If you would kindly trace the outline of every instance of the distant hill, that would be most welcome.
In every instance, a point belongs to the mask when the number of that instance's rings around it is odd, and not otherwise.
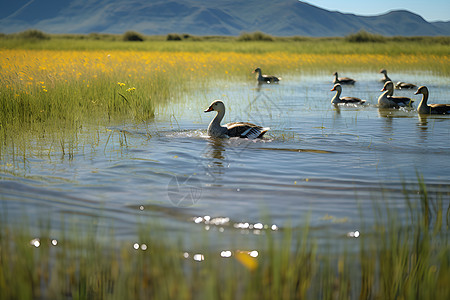
[[[376,16],[361,16],[330,11],[296,0],[248,0],[244,1],[232,0],[215,1],[187,0],[65,0],[16,0],[14,1],[5,1],[0,12],[0,32],[5,33],[19,32],[28,29],[36,29],[49,33],[115,33],[120,34],[131,29],[147,35],[162,35],[170,33],[186,33],[196,35],[238,35],[244,32],[260,31],[277,36],[344,36],[362,30],[388,36],[400,35],[405,36],[450,36],[450,22],[427,22],[420,16],[405,10],[392,11]]]

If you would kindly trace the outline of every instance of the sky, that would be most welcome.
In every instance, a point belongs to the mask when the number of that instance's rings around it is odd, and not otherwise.
[[[405,1],[397,0],[343,0],[339,1],[333,0],[318,0],[310,1],[300,0],[302,1],[328,10],[337,11],[335,10],[345,13],[351,13],[359,15],[378,15],[392,10],[405,9],[421,16],[428,21],[450,21],[450,0],[409,0]]]

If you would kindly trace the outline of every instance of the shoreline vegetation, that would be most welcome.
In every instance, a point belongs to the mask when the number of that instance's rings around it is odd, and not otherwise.
[[[86,232],[82,229],[61,229],[61,236],[52,238],[47,219],[34,233],[24,225],[18,228],[9,224],[6,212],[0,212],[0,299],[321,299],[446,299],[450,293],[450,255],[449,240],[450,210],[447,195],[429,193],[423,178],[418,176],[417,190],[403,192],[407,210],[405,218],[398,217],[401,213],[375,203],[376,224],[362,231],[358,239],[359,247],[357,251],[343,247],[338,250],[330,246],[329,253],[318,251],[316,242],[310,237],[308,224],[299,230],[289,229],[265,233],[257,258],[247,249],[231,250],[224,257],[209,250],[206,243],[200,261],[193,257],[195,253],[184,253],[181,245],[170,243],[159,237],[161,229],[150,224],[143,226],[137,246],[113,241],[104,242],[92,231]],[[83,133],[96,142],[100,129],[113,122],[152,122],[156,108],[211,80],[221,78],[254,81],[251,71],[257,66],[282,74],[298,72],[332,72],[336,69],[373,71],[376,76],[380,68],[388,66],[390,70],[423,70],[443,76],[450,76],[450,37],[383,37],[362,32],[343,38],[272,37],[262,33],[243,34],[239,37],[196,37],[178,34],[150,37],[131,32],[123,35],[92,34],[86,35],[52,35],[36,31],[0,36],[0,159],[3,164],[15,159],[24,163],[31,156],[58,152],[73,158]],[[125,144],[125,133],[121,133]]]
[[[79,34],[49,34],[36,30],[28,30],[23,32],[8,34],[0,34],[0,49],[35,49],[58,50],[120,50],[153,51],[220,52],[255,53],[281,52],[290,53],[329,54],[349,54],[353,53],[366,54],[387,54],[391,55],[408,54],[421,54],[448,55],[450,44],[450,36],[438,36],[434,37],[424,36],[407,37],[401,36],[388,37],[363,31],[358,32],[344,37],[306,37],[302,36],[282,37],[271,36],[262,32],[244,33],[238,36],[196,36],[188,34],[171,33],[165,36],[147,36],[133,31],[129,31],[122,34],[107,34],[101,33]]]

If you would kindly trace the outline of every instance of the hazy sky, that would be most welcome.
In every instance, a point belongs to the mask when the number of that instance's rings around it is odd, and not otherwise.
[[[318,0],[310,1],[300,0],[328,10],[335,10],[346,13],[352,13],[360,15],[376,15],[384,13],[391,10],[406,9],[421,16],[428,21],[450,21],[450,0],[409,0],[405,1],[395,0],[374,0],[370,1],[364,0],[343,0],[339,1],[331,0]]]

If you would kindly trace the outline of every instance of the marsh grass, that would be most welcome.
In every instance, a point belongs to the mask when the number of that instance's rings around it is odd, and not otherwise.
[[[118,55],[112,59],[110,54],[102,52],[97,53],[37,51],[11,51],[2,57],[2,73],[0,91],[0,155],[8,151],[14,156],[18,153],[24,153],[34,148],[55,148],[55,143],[60,145],[62,154],[73,153],[77,147],[79,134],[87,128],[102,127],[123,122],[143,123],[154,118],[155,108],[183,92],[186,86],[184,77],[171,69],[178,68],[166,64],[164,70],[150,61],[146,63],[138,62],[129,54],[129,60]]]
[[[383,43],[375,42],[353,43],[341,38],[270,37],[270,42],[265,41],[267,36],[262,33],[245,33],[246,39],[227,37],[195,37],[183,35],[181,41],[167,41],[165,37],[138,36],[144,41],[138,43],[121,40],[129,35],[139,35],[133,32],[120,35],[91,34],[87,35],[49,35],[35,30],[22,33],[2,36],[0,40],[0,61],[1,65],[0,94],[0,158],[7,152],[26,154],[33,144],[39,149],[56,149],[55,144],[59,144],[63,154],[76,152],[80,133],[91,125],[106,126],[112,123],[142,123],[152,119],[156,108],[182,97],[186,93],[207,88],[214,80],[244,81],[255,82],[251,72],[256,67],[260,67],[266,72],[283,76],[295,73],[310,74],[321,73],[331,73],[337,70],[368,71],[378,72],[380,68],[388,66],[394,72],[411,70],[432,72],[442,76],[448,76],[450,72],[449,44],[446,38],[384,38]]]
[[[330,245],[325,249],[319,249],[307,225],[295,230],[288,226],[281,230],[263,234],[256,258],[248,256],[247,249],[235,250],[229,258],[222,257],[209,246],[206,239],[201,246],[202,260],[193,260],[193,253],[186,252],[182,243],[170,242],[160,237],[163,230],[154,224],[142,225],[137,243],[115,241],[113,232],[106,228],[100,229],[93,223],[92,228],[82,229],[75,226],[62,229],[59,238],[52,236],[49,223],[44,221],[32,234],[26,224],[20,228],[7,226],[6,216],[2,214],[0,234],[0,299],[7,299],[150,299],[389,299],[446,299],[450,292],[450,250],[448,242],[448,203],[438,194],[428,194],[423,178],[419,177],[417,189],[420,199],[405,191],[405,201],[408,207],[407,218],[399,218],[399,211],[374,203],[376,218],[375,224],[366,227],[359,238],[360,247],[356,250],[338,245]]]

